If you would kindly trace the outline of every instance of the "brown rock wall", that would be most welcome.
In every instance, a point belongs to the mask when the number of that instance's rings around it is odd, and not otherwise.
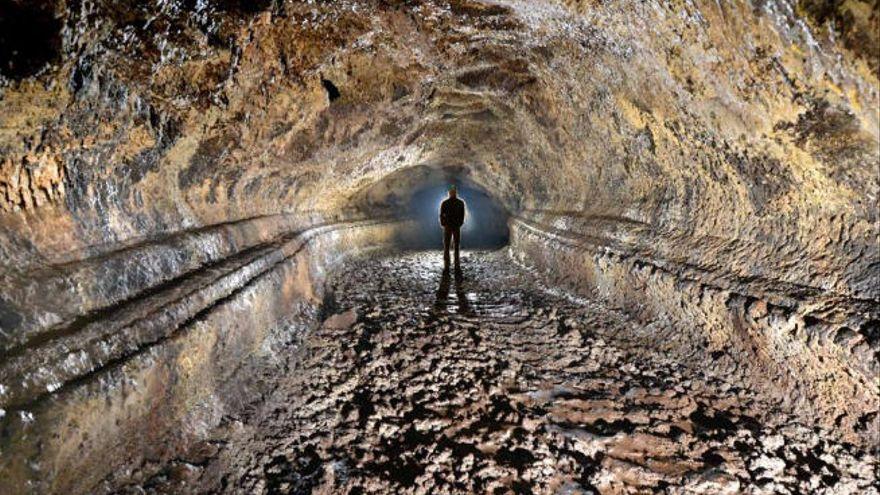
[[[877,70],[877,2],[753,1],[499,1],[454,0],[313,2],[69,1],[13,2],[3,11],[0,38],[0,207],[0,350],[5,362],[53,362],[67,350],[46,344],[59,336],[86,347],[87,358],[69,366],[65,380],[81,375],[95,363],[126,365],[131,335],[104,319],[124,306],[165,308],[170,302],[155,296],[193,288],[192,297],[209,297],[206,280],[261,260],[286,237],[316,225],[400,215],[399,204],[428,178],[453,174],[487,190],[516,218],[513,254],[548,271],[551,279],[611,300],[668,329],[695,327],[681,336],[736,353],[721,363],[793,395],[790,402],[851,438],[865,440],[867,426],[876,423],[878,320],[880,261],[877,202],[880,195],[880,85]],[[5,364],[0,391],[19,402],[56,382],[30,369]],[[146,399],[156,378],[132,392]],[[189,391],[176,389],[165,395],[186,402]],[[159,335],[171,328],[159,325],[144,334]],[[92,344],[117,338],[107,350]],[[270,301],[278,286],[264,286]],[[268,322],[242,320],[242,328]]]

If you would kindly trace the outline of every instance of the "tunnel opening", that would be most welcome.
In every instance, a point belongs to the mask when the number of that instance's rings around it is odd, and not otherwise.
[[[473,178],[471,166],[445,160],[441,163],[430,161],[394,172],[360,190],[352,199],[363,210],[374,216],[381,214],[405,221],[406,225],[398,230],[395,241],[396,246],[404,250],[443,249],[443,232],[439,220],[440,204],[447,198],[449,187],[454,185],[457,190],[457,196],[465,202],[465,219],[461,232],[461,250],[494,250],[508,245],[510,238],[508,222],[510,215],[508,207],[480,181]]]
[[[447,198],[449,186],[455,185],[458,197],[464,201],[466,206],[465,222],[462,226],[461,249],[466,250],[490,250],[502,248],[509,243],[508,212],[488,191],[468,181],[456,178],[449,180],[436,180],[417,187],[413,192],[406,205],[407,214],[414,224],[412,228],[405,231],[401,238],[401,244],[406,249],[418,250],[443,248],[443,236],[439,221],[440,204]]]
[[[634,491],[869,491],[876,483],[874,446],[880,442],[880,257],[877,164],[880,160],[880,84],[867,62],[868,0],[713,2],[623,2],[428,0],[417,2],[230,0],[109,1],[0,0],[0,437],[0,494],[127,492],[197,493],[326,492]],[[453,184],[466,207],[461,257],[443,256],[439,210]]]

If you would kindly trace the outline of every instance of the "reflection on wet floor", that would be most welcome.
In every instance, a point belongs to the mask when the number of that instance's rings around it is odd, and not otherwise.
[[[463,272],[461,268],[457,268],[452,270],[446,269],[442,270],[435,301],[435,309],[442,311],[457,312],[464,315],[471,313],[471,303],[476,302],[476,293],[472,292],[467,292]],[[454,291],[450,292],[450,285],[454,286]]]
[[[657,350],[653,332],[597,303],[550,294],[499,252],[467,255],[460,275],[442,271],[440,254],[420,253],[352,264],[331,282],[338,311],[305,340],[273,394],[248,418],[231,418],[209,446],[132,490],[141,492],[310,493],[678,493],[874,493],[876,457],[774,408],[774,401],[704,367],[690,367]]]

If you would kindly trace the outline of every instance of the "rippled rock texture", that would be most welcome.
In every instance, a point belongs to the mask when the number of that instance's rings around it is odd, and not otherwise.
[[[699,361],[691,342],[703,341],[725,369],[753,389],[787,398],[785,408],[825,428],[834,439],[862,447],[878,443],[880,309],[878,208],[880,145],[880,7],[876,0],[592,1],[585,0],[241,1],[9,0],[0,5],[0,423],[0,486],[8,491],[85,491],[130,455],[163,458],[174,450],[143,454],[133,446],[102,452],[93,439],[163,431],[185,416],[188,425],[215,425],[226,407],[207,407],[200,386],[165,389],[176,377],[192,375],[237,384],[249,372],[212,370],[189,353],[235,363],[259,355],[298,303],[312,307],[301,328],[317,322],[324,277],[346,254],[388,245],[410,226],[405,206],[411,193],[431,181],[456,178],[491,195],[510,215],[510,254],[551,284],[609,304],[668,338],[656,342],[682,362]],[[125,372],[146,349],[162,355],[143,370],[168,369],[156,385]],[[180,331],[202,327],[205,337],[171,352]],[[126,400],[150,405],[172,396],[176,414],[129,406]],[[89,465],[93,476],[76,478],[73,460]],[[216,307],[236,307],[243,316],[218,317]],[[246,335],[248,344],[224,344],[235,335]],[[83,411],[101,421],[76,421]],[[119,429],[111,436],[101,420]]]
[[[359,262],[341,270],[331,283],[333,315],[300,342],[278,387],[252,415],[231,418],[191,454],[158,469],[150,465],[135,473],[137,484],[117,484],[123,492],[342,493],[626,493],[659,490],[699,493],[872,493],[874,453],[829,439],[829,433],[784,412],[777,397],[759,394],[717,365],[709,350],[698,343],[690,349],[703,360],[685,365],[661,349],[656,332],[603,305],[547,292],[530,274],[513,265],[505,252],[469,255],[460,274],[444,272],[436,252]]]

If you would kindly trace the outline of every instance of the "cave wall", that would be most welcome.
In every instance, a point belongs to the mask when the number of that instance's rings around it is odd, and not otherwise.
[[[438,169],[490,191],[511,214],[512,256],[541,270],[549,280],[609,301],[658,324],[658,332],[676,328],[726,354],[732,370],[749,358],[768,371],[768,381],[820,419],[863,441],[877,419],[877,364],[880,260],[877,210],[880,151],[878,1],[787,1],[444,1],[252,2],[12,0],[0,15],[0,50],[0,352],[0,404],[6,429],[21,417],[17,408],[38,389],[56,401],[53,387],[96,378],[93,363],[127,365],[126,348],[141,339],[107,320],[122,308],[143,303],[164,309],[175,299],[159,297],[222,265],[226,270],[279,251],[282,240],[316,228],[398,215],[400,199]],[[109,349],[72,366],[21,367],[26,357],[50,364],[71,343]],[[386,241],[385,234],[367,235],[340,252]],[[280,308],[300,299],[291,295],[276,303]],[[192,294],[207,294],[204,282]]]
[[[320,322],[323,310],[325,276],[345,258],[387,246],[396,238],[399,221],[365,220],[322,225],[299,231],[287,231],[179,276],[120,302],[79,318],[61,332],[6,355],[2,369],[4,413],[0,443],[0,490],[4,493],[94,493],[105,479],[123,466],[161,465],[191,449],[209,448],[210,431],[232,417],[240,417],[273,386],[272,375],[286,371],[286,356],[296,347],[299,337]],[[169,246],[163,246],[142,259],[142,267],[162,258]],[[242,237],[261,224],[222,228]],[[113,273],[119,260],[107,260],[101,270]]]
[[[829,14],[800,18],[802,7],[785,2],[621,3],[612,6],[466,2],[315,4],[257,3],[246,9],[232,1],[194,7],[184,2],[84,3],[55,3],[63,51],[35,78],[8,79],[3,91],[2,177],[3,259],[8,270],[64,261],[163,233],[282,212],[336,217],[350,207],[354,193],[391,172],[426,162],[462,164],[514,211],[565,210],[580,214],[615,216],[678,230],[691,237],[714,236],[770,245],[789,244],[792,263],[778,273],[870,294],[863,263],[876,217],[878,132],[876,50],[853,52],[827,31]],[[877,24],[875,5],[865,4],[859,24]],[[853,248],[826,234],[843,228]],[[814,241],[831,237],[835,246]],[[815,266],[818,257],[833,266]]]
[[[521,264],[542,274],[549,282],[588,297],[601,299],[648,326],[652,333],[648,338],[659,348],[694,366],[715,369],[720,375],[776,398],[780,409],[793,411],[835,432],[851,443],[872,445],[878,442],[878,396],[877,323],[880,313],[875,302],[756,276],[745,276],[662,254],[639,232],[640,226],[601,219],[582,223],[576,233],[530,219],[517,218],[512,221],[511,256]],[[743,251],[727,252],[723,247],[719,257],[741,258]]]

